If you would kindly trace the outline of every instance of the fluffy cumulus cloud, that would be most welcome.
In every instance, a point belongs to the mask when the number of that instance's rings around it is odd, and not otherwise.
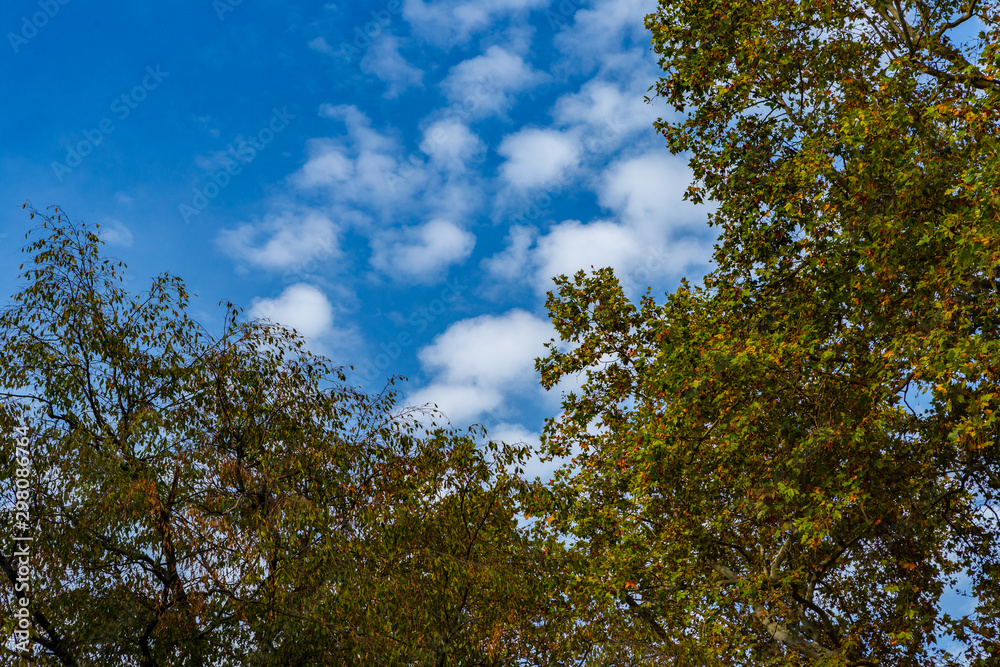
[[[217,243],[222,250],[243,264],[265,269],[287,271],[300,270],[319,260],[325,260],[339,255],[336,226],[326,215],[317,211],[308,210],[304,211],[278,211],[268,216],[260,224],[243,224],[234,229],[222,230],[217,237]]]
[[[588,6],[575,11],[571,22],[566,25],[556,37],[555,44],[572,61],[574,68],[578,70],[598,65],[605,66],[614,62],[616,56],[636,44],[643,44],[648,49],[648,35],[640,18],[656,10],[656,0],[596,0]]]
[[[449,266],[465,260],[473,250],[476,239],[475,235],[446,220],[434,219],[421,226],[403,231],[396,240],[375,239],[372,264],[388,275],[421,283],[433,282],[440,278]]]
[[[432,378],[430,384],[410,397],[409,403],[418,404],[434,403],[452,421],[458,423],[474,420],[484,413],[500,408],[506,397],[515,392],[538,391],[534,359],[545,354],[544,344],[555,335],[549,322],[516,308],[501,315],[486,315],[456,322],[417,353],[422,367]]]
[[[462,62],[453,67],[440,86],[452,104],[462,106],[471,116],[480,117],[503,114],[514,105],[517,94],[532,88],[549,79],[548,75],[533,69],[520,55],[495,45],[488,48],[485,53]]]
[[[502,281],[512,282],[521,278],[532,262],[530,253],[538,233],[536,228],[525,225],[514,225],[509,229],[505,242],[504,250],[482,261],[482,266],[489,274]]]
[[[615,77],[607,78],[602,76],[591,79],[578,90],[561,96],[553,107],[552,116],[561,125],[585,127],[588,135],[604,141],[610,148],[615,147],[636,132],[644,132],[653,137],[653,123],[660,114],[654,106],[645,102],[644,97],[653,74],[641,71],[628,78]]]
[[[307,147],[309,159],[294,178],[297,184],[303,188],[312,188],[320,186],[329,186],[339,183],[345,183],[354,173],[354,163],[345,153],[345,149],[335,142],[323,139],[311,140]]]
[[[540,292],[552,288],[551,278],[560,275],[572,276],[576,271],[609,266],[616,268],[620,273],[635,263],[646,249],[640,238],[622,225],[609,221],[597,221],[585,224],[575,220],[567,220],[555,226],[537,241],[534,258],[536,287]]]
[[[346,214],[352,221],[377,218],[379,231],[388,223],[403,216],[408,218],[440,216],[455,219],[466,217],[483,196],[472,182],[479,178],[468,169],[485,154],[485,145],[467,125],[452,117],[429,122],[417,147],[407,153],[390,131],[376,131],[368,117],[352,105],[321,107],[321,115],[344,122],[347,135],[312,139],[308,143],[308,160],[290,179],[291,183],[306,195],[319,194],[331,205],[355,212]]]
[[[621,219],[633,226],[650,234],[666,227],[675,230],[697,222],[698,226],[703,226],[708,208],[683,202],[683,195],[692,180],[692,173],[683,160],[660,151],[655,151],[616,161],[605,172],[600,190],[600,203],[615,211]]]
[[[485,144],[467,125],[455,119],[445,119],[434,122],[424,130],[420,150],[430,157],[431,162],[452,173],[458,173],[466,171],[470,164],[485,153]]]
[[[612,267],[629,291],[640,290],[667,277],[684,275],[692,270],[703,268],[710,262],[713,248],[710,241],[694,238],[686,238],[650,242],[643,233],[632,227],[609,221],[598,221],[585,224],[570,219],[555,226],[537,242],[534,254],[533,281],[536,291],[541,294],[553,288],[552,277],[559,275],[571,275],[580,270],[589,271],[593,268]]]
[[[608,218],[588,221],[567,220],[548,227],[543,233],[530,226],[514,226],[508,235],[505,249],[483,261],[482,266],[497,280],[526,279],[540,295],[553,288],[552,278],[594,268],[613,267],[628,289],[642,288],[661,280],[704,268],[711,260],[713,238],[703,232],[708,207],[681,202],[681,198],[691,179],[691,173],[682,160],[659,152],[648,152],[620,159],[610,164],[595,177],[600,203],[613,214]]]
[[[442,46],[446,46],[468,42],[471,36],[483,31],[495,29],[497,22],[504,17],[522,15],[531,10],[547,6],[551,0],[405,0],[403,8],[403,16],[411,25],[414,31],[425,39]]]
[[[254,299],[248,312],[251,317],[268,321],[294,329],[303,336],[310,339],[320,339],[333,331],[333,310],[331,304],[323,292],[312,284],[300,283],[288,286],[278,297],[272,299],[264,298]]]
[[[566,170],[576,166],[580,155],[580,142],[576,136],[550,129],[527,128],[517,132],[504,138],[498,149],[498,153],[507,159],[500,167],[500,172],[505,181],[518,188],[543,187],[549,186],[560,178]]]
[[[388,84],[384,97],[389,98],[395,98],[409,88],[422,86],[423,71],[410,64],[400,53],[400,40],[394,36],[387,33],[374,41],[360,63],[362,71],[375,76]]]
[[[116,246],[129,247],[133,244],[133,235],[129,228],[121,222],[115,219],[109,219],[100,225],[100,236],[107,244]]]
[[[415,173],[397,183],[390,183],[389,176],[398,171],[398,161],[402,153],[399,143],[396,139],[373,128],[370,119],[354,105],[324,105],[319,112],[321,116],[342,122],[347,130],[347,136],[310,139],[307,148],[309,157],[304,166],[291,177],[291,182],[299,188],[308,191],[316,190],[327,193],[333,201],[377,208],[383,213],[392,209],[393,205],[411,195],[414,189],[422,185],[423,173]]]
[[[497,148],[498,154],[505,158],[498,171],[501,186],[494,200],[494,216],[519,217],[514,211],[526,212],[525,207],[532,208],[531,203],[546,194],[536,194],[540,188],[551,194],[569,186],[593,188],[601,183],[608,159],[625,154],[633,154],[656,137],[653,127],[656,111],[642,100],[649,82],[632,71],[625,77],[609,76],[605,73],[589,80],[578,90],[560,96],[549,111],[554,123],[548,128],[525,127],[506,135]],[[526,193],[531,188],[535,193]]]
[[[316,259],[338,255],[337,237],[356,232],[368,237],[373,252],[369,265],[392,277],[425,284],[443,276],[449,267],[467,258],[475,245],[475,235],[458,223],[470,219],[484,197],[481,175],[473,168],[485,157],[486,145],[467,124],[453,117],[427,119],[415,149],[407,153],[391,130],[376,130],[368,116],[352,105],[322,106],[319,115],[343,124],[344,133],[308,140],[306,162],[286,180],[292,192],[273,203],[273,211],[263,221],[224,231],[219,237],[219,245],[245,265],[301,273],[303,267],[316,267]],[[309,201],[308,215],[289,214],[290,202]]]
[[[649,286],[660,289],[666,280],[704,271],[711,261],[713,249],[710,241],[696,238],[683,238],[649,243],[642,233],[628,226],[608,221],[597,221],[586,224],[570,220],[555,226],[536,243],[529,275],[537,293],[542,294],[553,288],[552,277],[559,275],[571,275],[580,270],[588,272],[595,268],[612,267],[626,290],[634,295]]]

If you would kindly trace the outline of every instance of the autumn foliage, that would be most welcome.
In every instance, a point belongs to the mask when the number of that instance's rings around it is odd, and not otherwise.
[[[698,287],[686,283],[664,300],[629,301],[609,269],[560,279],[548,306],[561,336],[576,347],[538,361],[544,385],[551,386],[569,373],[586,372],[587,383],[547,427],[546,444],[552,455],[576,455],[553,490],[554,527],[591,558],[590,587],[616,599],[622,615],[644,620],[646,653],[664,664],[733,665],[988,665],[1000,660],[998,516],[1000,442],[1000,172],[996,138],[1000,133],[997,14],[995,3],[662,0],[646,21],[665,74],[653,89],[677,114],[656,124],[672,152],[688,155],[695,178],[687,197],[717,204],[711,220],[719,234],[715,268]],[[943,596],[951,586],[967,595],[946,605]]]
[[[0,426],[12,437],[0,439],[4,511],[0,516],[3,615],[7,637],[14,626],[16,563],[10,553],[14,524],[14,427],[26,425],[31,452],[31,638],[28,652],[5,649],[4,664],[31,658],[39,665],[297,665],[446,664],[450,665],[561,664],[551,657],[562,645],[549,639],[558,624],[554,541],[544,552],[516,522],[518,499],[533,490],[517,473],[527,454],[525,448],[482,442],[482,432],[420,427],[414,413],[397,407],[391,383],[380,395],[368,395],[348,384],[348,370],[307,352],[295,331],[245,317],[230,303],[222,335],[212,335],[187,316],[189,294],[180,278],[157,276],[146,293],[132,296],[122,288],[122,264],[101,254],[99,236],[57,212],[31,215],[42,223],[31,232],[24,288],[0,316]]]
[[[645,21],[664,72],[651,94],[672,113],[655,124],[671,152],[689,157],[694,178],[686,197],[715,205],[710,220],[718,235],[714,269],[697,284],[685,282],[663,298],[629,298],[610,269],[559,277],[546,305],[562,341],[536,363],[545,388],[576,375],[583,383],[544,428],[543,453],[565,461],[552,484],[522,481],[526,447],[486,443],[479,430],[427,429],[396,402],[392,385],[373,397],[350,385],[350,372],[308,352],[295,332],[246,318],[230,303],[223,332],[213,336],[188,317],[184,282],[161,275],[142,296],[123,291],[119,263],[100,254],[98,236],[56,214],[31,232],[24,288],[0,316],[0,430],[27,425],[33,453],[33,660],[51,665],[794,665],[819,667],[993,665],[1000,661],[1000,113],[1000,35],[995,1],[662,0]],[[7,630],[13,629],[12,518],[0,512],[0,603]],[[13,444],[0,436],[0,495],[12,503]]]

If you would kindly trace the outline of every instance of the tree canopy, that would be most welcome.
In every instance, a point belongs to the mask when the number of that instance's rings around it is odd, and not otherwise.
[[[558,636],[558,543],[538,544],[517,521],[518,500],[533,489],[518,476],[526,448],[481,442],[482,432],[420,427],[414,413],[398,407],[391,383],[380,395],[368,395],[349,385],[348,371],[310,353],[294,330],[245,318],[229,303],[223,333],[215,337],[187,316],[188,292],[180,279],[165,274],[154,279],[147,293],[132,296],[122,288],[122,263],[102,255],[94,229],[72,223],[58,211],[29,233],[26,286],[0,315],[0,426],[4,431],[0,459],[4,511],[0,516],[4,635],[15,629],[17,563],[10,551],[15,524],[15,429],[23,424],[30,451],[30,639],[25,657],[51,665],[419,665],[563,664]]]
[[[536,365],[546,388],[575,373],[585,380],[544,428],[544,452],[569,459],[549,486],[520,479],[528,448],[487,442],[480,430],[427,427],[397,404],[393,385],[372,396],[349,384],[350,370],[308,352],[296,332],[244,317],[231,303],[220,336],[187,317],[189,294],[180,278],[161,275],[142,296],[123,290],[120,263],[101,254],[99,236],[56,213],[31,232],[24,288],[0,315],[0,487],[6,511],[18,504],[15,471],[29,469],[32,564],[30,658],[50,665],[794,665],[819,667],[993,665],[1000,659],[1000,196],[1000,98],[997,6],[991,2],[860,2],[856,0],[662,0],[645,21],[664,72],[650,96],[672,112],[656,123],[671,152],[689,157],[694,178],[686,197],[715,206],[709,218],[719,234],[713,270],[698,284],[632,302],[610,269],[559,277],[546,305],[561,339]],[[14,629],[18,574],[7,546],[19,528],[13,511],[0,512],[0,585],[5,633]],[[22,466],[13,444],[26,432],[32,466]]]
[[[560,335],[575,346],[538,360],[543,382],[549,388],[569,373],[586,372],[586,385],[564,401],[565,414],[547,424],[544,443],[551,455],[577,456],[562,470],[545,510],[557,517],[550,529],[574,536],[573,549],[590,556],[589,588],[616,600],[622,614],[644,621],[646,652],[667,664],[740,665],[987,665],[1000,659],[998,554],[1000,301],[1000,201],[998,37],[995,2],[922,2],[663,0],[646,21],[665,74],[652,90],[674,113],[656,124],[672,152],[689,156],[695,180],[686,197],[715,204],[711,219],[719,234],[714,268],[697,287],[686,283],[659,303],[648,295],[637,304],[629,302],[610,269],[560,279],[548,307]],[[958,609],[943,609],[942,596],[952,586],[968,594]]]

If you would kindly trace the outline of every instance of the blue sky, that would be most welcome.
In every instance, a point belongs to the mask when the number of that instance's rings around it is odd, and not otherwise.
[[[552,276],[594,266],[614,266],[633,295],[648,286],[663,294],[685,276],[697,280],[708,268],[714,239],[705,209],[681,201],[691,177],[684,158],[671,156],[651,125],[667,108],[643,99],[659,73],[642,17],[656,6],[652,0],[391,0],[348,4],[235,0],[120,3],[74,0],[12,0],[0,12],[5,37],[0,64],[7,100],[0,122],[0,281],[13,294],[24,234],[31,224],[20,206],[27,199],[40,209],[57,203],[73,218],[102,224],[110,253],[129,264],[129,288],[139,292],[162,270],[181,276],[196,295],[192,315],[218,332],[224,299],[243,305],[248,316],[268,318],[300,329],[312,349],[358,370],[350,380],[376,391],[392,373],[409,377],[402,392],[410,404],[436,403],[457,426],[484,423],[496,437],[534,441],[545,417],[558,413],[559,396],[540,389],[532,362],[553,334],[543,306]]]

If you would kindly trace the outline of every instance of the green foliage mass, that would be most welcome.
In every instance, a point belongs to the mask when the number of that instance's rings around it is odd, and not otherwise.
[[[29,650],[16,657],[8,643],[3,663],[30,658],[43,665],[470,665],[567,664],[561,653],[574,647],[553,639],[561,622],[559,542],[535,542],[518,522],[519,499],[536,491],[519,476],[526,448],[493,443],[477,447],[482,432],[419,427],[416,413],[398,408],[391,383],[380,395],[367,395],[347,383],[348,371],[308,352],[296,332],[261,321],[248,321],[229,303],[223,334],[212,336],[187,316],[188,294],[180,278],[159,275],[142,296],[122,290],[121,263],[100,254],[100,238],[85,226],[31,212],[44,222],[30,233],[26,285],[0,317],[0,444],[4,512],[0,514],[0,585],[5,637],[11,637],[20,598],[27,595],[32,619]],[[16,525],[16,429],[25,427],[30,448],[30,522],[26,531]],[[31,594],[16,591],[18,560],[9,549],[18,534],[30,535]]]
[[[648,633],[634,636],[655,663],[688,665],[988,665],[1000,660],[998,517],[1000,441],[1000,205],[998,42],[996,3],[921,2],[663,0],[646,21],[665,74],[653,89],[676,113],[656,123],[672,152],[689,156],[695,179],[687,198],[716,204],[711,220],[719,232],[715,267],[699,287],[684,284],[662,302],[630,303],[610,270],[561,278],[548,303],[553,321],[572,352],[553,350],[537,364],[547,387],[573,372],[586,374],[580,394],[566,396],[563,416],[548,422],[544,441],[551,455],[573,456],[550,495],[551,532],[567,534],[592,566],[585,587],[615,601],[622,617],[642,618]],[[969,594],[967,612],[941,609],[942,593],[954,583]]]
[[[663,300],[630,301],[609,268],[558,279],[547,306],[563,342],[537,363],[545,387],[578,373],[584,382],[544,430],[545,454],[569,459],[550,486],[520,481],[526,448],[476,443],[482,433],[420,428],[413,414],[398,409],[392,386],[372,397],[349,385],[347,371],[307,352],[294,332],[243,318],[230,304],[223,334],[211,336],[186,316],[188,295],[181,280],[163,275],[139,298],[122,291],[118,264],[98,253],[99,238],[56,215],[34,231],[24,289],[0,316],[0,430],[0,494],[14,507],[14,428],[26,424],[32,449],[32,656],[39,665],[786,665],[815,667],[994,665],[1000,661],[1000,274],[1000,98],[997,5],[992,1],[662,0],[646,20],[664,74],[652,90],[675,114],[656,123],[671,152],[688,156],[695,177],[687,198],[715,203],[711,221],[719,233],[715,267],[697,287],[685,282]],[[14,630],[16,563],[1,547],[4,631]],[[965,609],[942,609],[943,596],[954,586],[967,592]],[[2,545],[18,531],[10,511],[0,514]]]

